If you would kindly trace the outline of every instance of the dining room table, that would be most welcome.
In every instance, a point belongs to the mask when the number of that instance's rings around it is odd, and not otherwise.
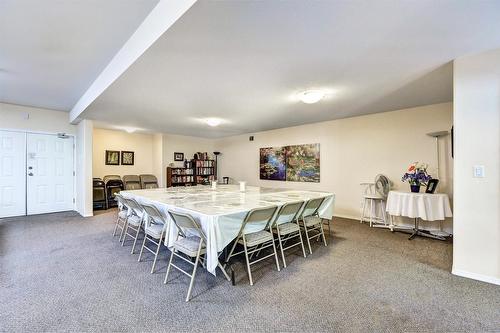
[[[200,225],[206,236],[206,267],[209,272],[215,275],[220,253],[237,237],[247,212],[253,209],[274,206],[280,207],[284,204],[299,201],[305,201],[317,198],[324,198],[318,212],[319,217],[329,220],[333,218],[335,196],[332,192],[248,186],[242,192],[239,185],[217,185],[215,188],[211,186],[197,185],[199,186],[161,188],[121,191],[120,193],[126,198],[134,198],[138,203],[153,205],[166,217],[164,245],[171,249],[177,237],[177,228],[168,215],[168,210],[190,214]],[[260,224],[252,224],[251,228],[261,230],[265,221]]]

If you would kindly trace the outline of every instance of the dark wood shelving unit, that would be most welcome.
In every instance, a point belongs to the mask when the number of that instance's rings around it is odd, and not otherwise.
[[[207,159],[194,159],[191,161],[194,169],[195,175],[195,180],[196,184],[209,184],[211,180],[215,180],[215,171],[216,165],[215,160]]]
[[[195,171],[193,168],[179,167],[167,167],[167,187],[178,186],[189,186],[196,185],[196,180]]]

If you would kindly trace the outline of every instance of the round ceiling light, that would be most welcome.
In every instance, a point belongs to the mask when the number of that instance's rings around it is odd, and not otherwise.
[[[209,118],[205,120],[206,124],[207,124],[212,127],[215,127],[221,124],[221,120],[216,118]]]
[[[304,103],[309,104],[313,104],[318,102],[325,97],[325,92],[321,90],[308,90],[298,94],[298,98]]]

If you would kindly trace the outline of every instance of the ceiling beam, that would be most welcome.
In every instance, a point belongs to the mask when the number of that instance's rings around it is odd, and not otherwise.
[[[90,104],[100,95],[120,76],[161,36],[166,31],[198,0],[160,0],[159,2],[105,68],[97,77],[87,90],[73,107],[69,115],[71,124],[75,124],[79,123],[81,119],[81,115]]]

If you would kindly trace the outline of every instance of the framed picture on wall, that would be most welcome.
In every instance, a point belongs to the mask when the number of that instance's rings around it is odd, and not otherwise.
[[[105,165],[119,165],[120,163],[120,152],[118,151],[105,150]]]
[[[134,152],[130,151],[121,151],[121,164],[124,165],[134,165]]]
[[[184,153],[178,152],[174,152],[174,161],[184,161]]]

